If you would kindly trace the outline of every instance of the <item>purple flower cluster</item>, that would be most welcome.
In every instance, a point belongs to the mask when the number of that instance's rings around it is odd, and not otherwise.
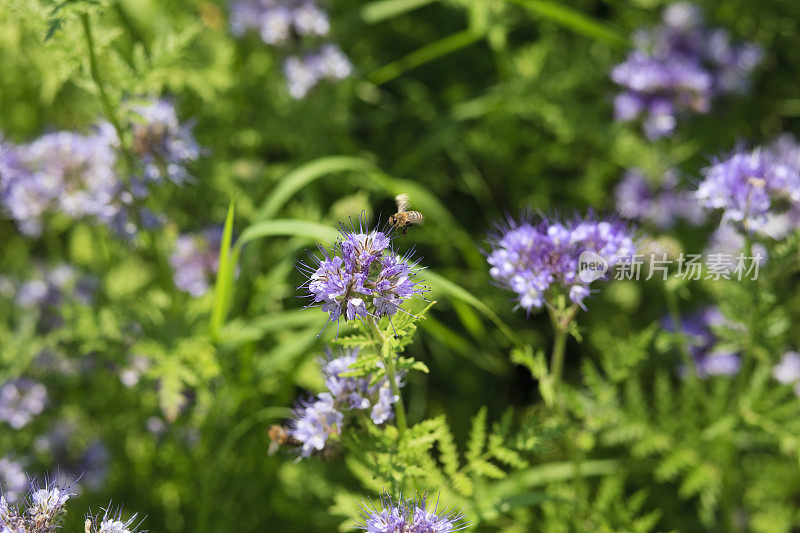
[[[328,34],[330,27],[327,13],[321,9],[314,0],[240,0],[231,3],[230,10],[230,20],[231,30],[234,35],[239,37],[252,30],[258,32],[264,42],[271,45],[278,45],[286,43],[292,36],[293,31],[298,36],[324,36]]]
[[[310,277],[304,285],[313,300],[311,306],[320,305],[329,315],[331,321],[337,321],[343,317],[346,321],[358,318],[392,316],[397,313],[404,301],[423,292],[425,288],[414,280],[418,271],[415,263],[410,263],[409,257],[398,257],[391,249],[391,237],[381,231],[364,229],[363,221],[358,229],[340,229],[341,237],[329,252],[320,247],[324,257],[312,256],[316,266],[301,266]]]
[[[445,506],[440,511],[438,497],[435,504],[429,506],[427,494],[421,497],[406,499],[393,500],[388,494],[381,494],[380,508],[376,508],[372,503],[361,502],[360,521],[357,527],[368,533],[449,533],[465,529],[471,525],[465,521],[466,517],[462,511],[455,509],[448,510]]]
[[[695,195],[706,209],[719,209],[723,211],[722,221],[740,224],[746,233],[759,232],[775,238],[781,238],[800,221],[800,148],[788,138],[783,138],[772,147],[750,150],[738,149],[726,157],[716,161],[704,171],[704,179],[699,185]]]
[[[6,381],[0,388],[0,420],[8,424],[15,430],[20,429],[29,423],[44,410],[47,400],[47,391],[43,385],[32,380],[23,378]]]
[[[648,181],[640,169],[632,169],[627,171],[615,190],[616,209],[623,217],[661,229],[668,229],[673,226],[679,221],[683,220],[692,225],[700,225],[705,219],[705,213],[694,198],[692,192],[682,189],[678,185],[679,179],[676,171],[671,170],[664,174],[660,187],[656,188]]]
[[[59,529],[62,520],[66,512],[66,503],[73,494],[70,485],[59,484],[51,480],[46,480],[42,488],[36,479],[31,479],[22,489],[25,493],[25,497],[17,498],[23,501],[24,505],[16,506],[13,501],[6,500],[5,495],[0,496],[0,533],[53,533]],[[128,520],[123,522],[120,511],[114,512],[107,510],[101,516],[88,518],[85,523],[87,533],[132,533],[134,529],[135,514]]]
[[[44,135],[30,143],[17,146],[6,143],[0,144],[0,200],[12,218],[17,221],[20,231],[27,235],[36,236],[42,232],[42,217],[46,212],[59,211],[73,218],[93,217],[104,223],[110,223],[117,211],[115,204],[120,183],[114,167],[116,156],[107,137],[99,132],[86,136],[71,132],[62,131]]]
[[[718,309],[711,307],[700,311],[687,317],[680,322],[681,333],[687,337],[687,350],[693,358],[698,377],[702,379],[712,376],[729,376],[737,374],[740,370],[741,362],[738,354],[728,351],[715,349],[718,339],[713,329],[728,324],[727,320]],[[666,330],[675,332],[675,328],[670,319],[665,319],[664,326]],[[685,376],[689,369],[681,368],[681,373]]]
[[[538,309],[551,302],[560,294],[567,295],[571,301],[585,309],[584,300],[590,293],[590,286],[592,282],[603,277],[605,271],[600,273],[580,271],[581,257],[603,262],[607,270],[635,255],[635,247],[630,233],[626,225],[616,221],[598,220],[591,216],[584,219],[578,219],[565,223],[545,219],[536,225],[527,219],[520,223],[510,220],[491,241],[492,250],[487,260],[491,267],[490,274],[501,286],[516,293],[519,306],[529,312],[534,308]]]
[[[789,351],[784,354],[778,364],[773,367],[772,374],[774,378],[780,383],[786,385],[793,385],[793,389],[796,395],[800,397],[800,354],[793,351]]]
[[[640,30],[634,36],[635,51],[631,52],[627,59],[612,70],[610,78],[624,89],[614,100],[615,118],[619,121],[633,121],[642,118],[645,135],[652,140],[674,133],[678,115],[687,112],[705,113],[710,109],[712,100],[719,95],[744,92],[748,89],[750,76],[761,61],[762,55],[760,48],[752,44],[732,44],[728,33],[724,29],[704,27],[701,9],[689,2],[677,2],[664,9],[662,24],[650,30]]]
[[[308,54],[303,57],[291,56],[284,62],[284,72],[287,82],[289,94],[296,99],[302,99],[316,84],[325,79],[336,81],[349,77],[352,72],[352,66],[350,62],[338,46],[331,44],[326,44],[317,51]]]
[[[150,193],[149,184],[166,179],[181,184],[188,176],[185,164],[200,157],[200,149],[191,133],[191,127],[179,123],[173,104],[165,100],[155,100],[130,106],[131,121],[132,151],[140,168],[131,169],[134,174],[128,180],[119,174],[120,144],[116,131],[108,122],[102,122],[88,135],[65,131],[45,134],[30,143],[17,145],[0,140],[0,205],[16,222],[21,232],[30,236],[40,236],[45,215],[59,213],[75,219],[89,219],[108,226],[117,233],[129,238],[134,236],[140,227],[151,228],[160,225],[159,217],[141,204]]]
[[[139,159],[143,167],[143,177],[146,182],[157,182],[168,180],[178,185],[190,178],[186,165],[200,157],[201,149],[192,133],[193,123],[180,123],[174,104],[170,100],[159,99],[136,104],[131,106],[132,151]]]
[[[27,489],[28,483],[28,479],[21,462],[5,457],[0,458],[0,486],[2,494],[8,502],[13,503],[17,502]],[[1,514],[3,509],[0,509]]]
[[[221,227],[213,227],[196,234],[185,234],[178,237],[174,250],[170,257],[170,263],[174,270],[173,279],[176,287],[196,297],[204,295],[209,289],[214,276],[218,271],[219,253],[223,232]]]
[[[294,38],[327,36],[330,26],[327,14],[312,0],[239,0],[231,4],[230,24],[232,33],[239,37],[251,30],[257,31],[265,43],[272,45],[284,45]],[[336,81],[349,77],[352,72],[352,66],[346,55],[335,44],[326,44],[317,50],[300,56],[296,55],[289,56],[284,63],[283,68],[289,94],[296,99],[302,99],[316,84],[325,79]]]
[[[323,450],[329,437],[335,435],[340,435],[346,412],[358,410],[363,411],[370,410],[370,418],[377,426],[393,418],[393,404],[399,400],[392,392],[388,379],[384,377],[374,382],[373,376],[353,377],[344,375],[357,360],[358,349],[343,351],[335,357],[329,353],[326,359],[321,362],[327,391],[319,394],[296,409],[293,419],[290,423],[289,434],[301,445],[301,457],[307,457],[314,452]],[[402,376],[397,376],[396,387],[402,387]]]

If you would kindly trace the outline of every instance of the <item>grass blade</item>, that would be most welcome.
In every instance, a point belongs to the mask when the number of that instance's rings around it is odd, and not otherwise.
[[[557,3],[546,0],[511,0],[535,14],[573,31],[591,38],[605,41],[618,46],[628,46],[628,40],[615,30],[608,26],[598,22],[590,17],[561,3]]]
[[[234,201],[231,200],[227,214],[220,247],[218,269],[214,293],[214,297],[210,323],[210,334],[213,341],[217,342],[220,328],[225,318],[233,289],[233,281],[235,266],[238,261],[238,248],[231,254],[231,244],[233,231]]]

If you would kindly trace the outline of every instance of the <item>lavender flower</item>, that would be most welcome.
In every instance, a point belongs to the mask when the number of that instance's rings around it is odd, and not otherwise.
[[[464,521],[466,517],[463,512],[457,509],[450,510],[446,507],[439,509],[439,499],[432,507],[428,505],[428,495],[414,498],[393,500],[388,494],[380,494],[380,510],[371,503],[361,502],[360,521],[357,527],[368,533],[449,533],[465,529],[471,525]]]
[[[28,479],[25,473],[22,463],[6,457],[0,458],[0,485],[1,491],[4,497],[0,503],[0,524],[2,524],[3,518],[3,507],[5,504],[7,510],[7,502],[14,503],[18,501],[22,495],[26,492],[28,484]]]
[[[780,383],[786,385],[800,382],[800,354],[793,351],[784,353],[778,364],[773,367],[772,376]]]
[[[490,274],[500,285],[516,293],[519,306],[529,312],[534,308],[541,308],[547,303],[551,303],[557,295],[561,294],[569,297],[571,301],[585,309],[583,301],[590,293],[590,284],[600,277],[579,275],[579,261],[582,254],[591,253],[610,269],[636,253],[632,238],[624,224],[614,221],[597,220],[591,216],[585,219],[574,220],[566,224],[545,219],[535,225],[526,219],[519,223],[511,219],[491,240],[492,251],[487,260],[491,266]]]
[[[705,220],[705,213],[695,200],[690,192],[679,188],[677,173],[671,170],[664,174],[660,187],[656,188],[651,185],[639,169],[629,169],[615,189],[616,209],[624,218],[651,225],[659,229],[668,229],[676,224],[679,220],[683,220],[692,225],[699,225]]]
[[[293,438],[300,442],[302,447],[301,456],[307,457],[315,451],[320,451],[324,448],[328,438],[333,435],[339,435],[341,431],[341,426],[344,416],[341,412],[335,409],[333,396],[329,393],[320,393],[316,399],[308,402],[297,409],[291,425],[290,433]]]
[[[748,152],[740,149],[704,170],[705,178],[698,188],[696,195],[703,206],[709,209],[721,209],[723,213],[723,223],[728,222],[742,223],[744,230],[748,233],[766,228],[772,214],[774,206],[780,202],[786,202],[796,209],[800,204],[800,169],[793,166],[784,159],[767,150],[757,149]]]
[[[740,370],[741,362],[739,355],[725,350],[716,349],[718,338],[713,330],[718,327],[730,324],[717,308],[709,307],[693,314],[683,319],[680,325],[681,333],[688,339],[686,348],[693,359],[698,378],[703,379],[712,376],[729,376],[737,374]],[[667,331],[675,331],[674,325],[670,319],[665,319],[664,326]],[[689,371],[683,366],[680,371],[684,376]]]
[[[258,32],[264,42],[271,45],[280,45],[286,43],[292,36],[292,30],[299,36],[323,36],[328,34],[330,26],[327,14],[312,0],[241,0],[230,3],[230,24],[232,33],[239,38],[250,30]]]
[[[91,517],[86,520],[86,533],[133,533],[136,529],[137,514],[133,514],[129,519],[123,521],[121,510],[113,511],[108,508],[104,510],[103,516]]]
[[[200,233],[182,235],[177,239],[174,250],[170,258],[170,263],[174,270],[173,279],[177,288],[190,294],[195,297],[199,297],[203,295],[209,290],[211,281],[218,269],[219,253],[222,237],[222,227],[211,227]]]
[[[44,386],[29,379],[21,378],[5,382],[0,388],[0,420],[6,422],[14,429],[20,429],[32,421],[34,417],[42,412],[47,402],[47,393]]]
[[[144,169],[144,179],[148,182],[157,182],[168,180],[179,185],[191,177],[185,165],[199,158],[201,150],[192,133],[193,123],[180,123],[174,104],[166,98],[148,101],[131,106],[133,143],[132,150],[139,159]]]
[[[114,203],[120,188],[119,178],[114,169],[116,154],[105,136],[100,134],[85,136],[70,132],[55,132],[43,136],[29,144],[12,146],[7,143],[0,146],[0,200],[25,235],[38,236],[42,228],[42,216],[49,210],[59,211],[73,218],[93,217],[103,222],[109,221],[116,215],[118,208]]]
[[[349,77],[352,71],[352,65],[344,54],[337,46],[329,44],[324,46],[316,52],[310,53],[301,58],[297,56],[291,56],[284,62],[284,73],[287,83],[287,88],[291,96],[297,99],[301,99],[316,85],[321,81],[326,79],[337,81]]]
[[[301,457],[307,457],[315,451],[323,450],[329,437],[340,434],[345,420],[345,414],[350,411],[371,409],[370,416],[375,424],[380,425],[393,417],[393,405],[400,399],[392,391],[389,381],[385,376],[376,381],[372,375],[359,377],[345,376],[343,374],[350,371],[358,356],[358,349],[352,349],[341,352],[335,356],[329,352],[326,359],[322,361],[322,371],[327,390],[308,401],[301,404],[295,411],[295,415],[290,424],[289,434],[301,444]],[[402,387],[402,374],[395,377],[397,388]]]
[[[749,77],[761,61],[762,53],[757,46],[749,44],[733,45],[726,31],[721,29],[708,29],[704,27],[700,9],[690,3],[678,2],[666,8],[663,15],[663,24],[651,30],[638,30],[634,36],[635,49],[622,64],[616,66],[611,73],[612,80],[624,89],[614,100],[615,119],[619,121],[633,121],[641,118],[646,136],[652,140],[674,133],[678,116],[690,112],[705,113],[710,109],[712,100],[719,95],[746,91],[749,86]]]
[[[391,239],[387,234],[376,230],[368,231],[362,222],[358,229],[347,230],[343,225],[340,229],[341,237],[329,252],[320,247],[323,257],[312,256],[316,266],[300,265],[310,277],[304,285],[312,299],[312,306],[318,305],[329,314],[331,321],[337,321],[342,317],[347,321],[357,318],[392,316],[398,312],[404,301],[423,292],[425,288],[415,281],[418,270],[415,263],[410,263],[409,256],[399,257],[391,250]]]

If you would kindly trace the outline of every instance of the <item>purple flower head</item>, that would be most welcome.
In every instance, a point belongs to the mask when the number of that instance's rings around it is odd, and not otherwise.
[[[404,301],[423,292],[425,288],[414,280],[418,271],[416,262],[411,262],[408,256],[398,257],[391,248],[391,237],[382,231],[366,229],[362,220],[358,228],[340,227],[341,237],[328,252],[320,247],[323,257],[312,256],[315,266],[299,265],[310,278],[303,286],[312,298],[312,305],[318,305],[329,314],[331,322],[343,318],[347,321],[358,318],[392,316],[399,311]]]
[[[27,516],[33,521],[44,524],[55,524],[64,512],[64,507],[68,499],[76,494],[71,492],[71,485],[59,484],[52,480],[45,480],[44,486],[40,488],[36,479],[31,482],[30,497],[30,501],[26,511]]]
[[[611,220],[600,220],[590,216],[584,219],[576,219],[566,224],[546,219],[537,224],[527,219],[519,223],[512,220],[500,228],[490,241],[492,250],[488,257],[491,277],[502,286],[516,293],[519,306],[529,312],[534,308],[541,308],[559,294],[567,295],[572,302],[585,308],[583,302],[590,292],[591,283],[603,277],[605,272],[597,274],[580,271],[582,258],[590,258],[605,265],[609,269],[634,255],[635,248],[630,232],[624,224]]]
[[[666,8],[663,15],[663,24],[651,29],[637,31],[634,35],[635,50],[631,52],[625,61],[611,70],[611,79],[622,87],[623,92],[614,99],[615,119],[619,121],[641,120],[646,135],[651,141],[674,133],[678,116],[691,112],[704,113],[710,109],[711,101],[719,95],[747,90],[752,72],[760,63],[762,54],[759,48],[750,44],[732,45],[725,30],[705,28],[700,8],[686,2],[679,2]]]
[[[766,228],[772,214],[777,214],[773,207],[780,203],[788,203],[795,210],[800,204],[800,170],[785,159],[770,151],[756,148],[753,152],[738,149],[726,158],[719,160],[704,170],[705,179],[700,184],[695,195],[706,209],[720,209],[723,213],[723,222],[741,223],[746,231],[750,232],[762,230]]]
[[[393,405],[400,399],[391,392],[390,383],[385,376],[377,380],[370,374],[358,377],[342,375],[351,371],[358,358],[358,349],[348,349],[336,353],[328,351],[325,358],[320,361],[327,391],[322,393],[303,403],[295,411],[293,420],[289,423],[290,435],[301,444],[301,457],[306,457],[315,451],[321,451],[326,445],[327,439],[333,435],[339,435],[345,422],[345,415],[354,410],[370,410],[370,417],[377,426],[394,417]],[[403,373],[399,373],[395,378],[398,389],[403,386]]]
[[[333,435],[339,435],[341,431],[341,425],[344,415],[334,407],[334,397],[329,393],[321,393],[313,400],[306,402],[295,410],[295,415],[290,427],[290,435],[301,444],[301,457],[307,457],[315,451],[323,450],[329,437]]]
[[[463,512],[457,509],[440,508],[438,497],[434,505],[429,505],[427,494],[421,497],[394,500],[386,493],[380,495],[380,509],[371,502],[361,502],[359,515],[360,521],[356,526],[368,533],[449,533],[465,529],[471,525],[465,521],[466,517]]]
[[[203,295],[209,290],[211,282],[218,269],[219,253],[222,237],[222,227],[213,227],[196,234],[185,234],[178,237],[174,250],[170,257],[170,263],[174,270],[173,279],[177,288],[190,294],[195,297],[199,297]]]
[[[738,354],[722,350],[716,349],[718,338],[714,330],[715,328],[731,324],[716,307],[711,307],[701,310],[683,319],[680,326],[681,332],[687,339],[687,350],[693,358],[698,377],[702,379],[712,376],[730,376],[738,373],[742,362]],[[675,328],[671,320],[667,318],[663,321],[664,328],[668,331],[674,332]],[[681,367],[680,371],[684,376],[688,370]]]
[[[27,490],[28,486],[28,479],[22,463],[6,457],[0,458],[0,487],[3,498],[0,504],[0,523],[2,523],[4,513],[3,508],[5,505],[5,512],[8,513],[8,503],[14,504],[20,500]]]
[[[651,185],[639,169],[629,169],[615,189],[616,207],[617,211],[625,218],[653,226],[659,229],[668,229],[676,224],[679,220],[683,220],[692,225],[697,225],[705,221],[705,213],[689,191],[681,189],[677,186],[677,177],[674,171],[667,172],[663,177],[660,188]]]
[[[328,34],[330,27],[328,16],[313,0],[241,0],[230,3],[230,21],[231,31],[235,36],[240,37],[251,30],[257,32],[265,43],[271,45],[283,45],[292,38],[293,32],[298,36],[323,36]]]
[[[157,182],[168,180],[179,185],[191,178],[186,165],[198,159],[201,154],[201,150],[192,133],[193,124],[180,122],[174,105],[169,99],[155,99],[131,105],[133,142],[132,150],[143,166],[144,181],[149,182]]]
[[[113,511],[108,507],[104,511],[102,516],[91,517],[86,521],[90,526],[86,529],[87,533],[132,533],[136,531],[138,524],[136,524],[138,515],[134,514],[126,520],[123,520],[121,509]]]
[[[772,376],[779,382],[785,385],[800,382],[800,354],[793,351],[785,353],[778,364],[773,367]]]
[[[92,217],[104,223],[112,219],[119,209],[116,201],[121,185],[119,178],[115,171],[116,153],[106,137],[100,134],[84,136],[76,133],[63,131],[43,135],[29,144],[15,146],[5,143],[0,145],[0,201],[12,218],[16,220],[22,233],[37,237],[42,231],[42,218],[48,211],[59,211],[73,218]]]
[[[47,402],[47,391],[43,385],[29,379],[19,378],[4,383],[0,388],[0,421],[6,422],[15,430],[20,429],[32,421],[34,417],[42,412]]]
[[[284,63],[284,74],[286,79],[288,91],[294,99],[303,99],[309,91],[321,81],[326,79],[336,81],[349,77],[352,72],[352,64],[338,46],[330,44],[324,46],[315,52],[309,53],[302,57],[298,56],[289,56]]]

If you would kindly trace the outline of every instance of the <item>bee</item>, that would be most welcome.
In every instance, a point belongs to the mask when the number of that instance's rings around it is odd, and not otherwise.
[[[389,217],[388,224],[394,228],[402,228],[402,234],[406,235],[408,227],[415,224],[420,224],[424,221],[424,217],[419,211],[408,211],[409,204],[408,195],[404,194],[400,194],[395,197],[395,201],[397,206],[397,212]]]
[[[291,436],[286,427],[279,425],[271,425],[268,429],[268,436],[270,440],[270,444],[268,450],[269,455],[274,455],[281,445],[299,446],[301,443]]]

